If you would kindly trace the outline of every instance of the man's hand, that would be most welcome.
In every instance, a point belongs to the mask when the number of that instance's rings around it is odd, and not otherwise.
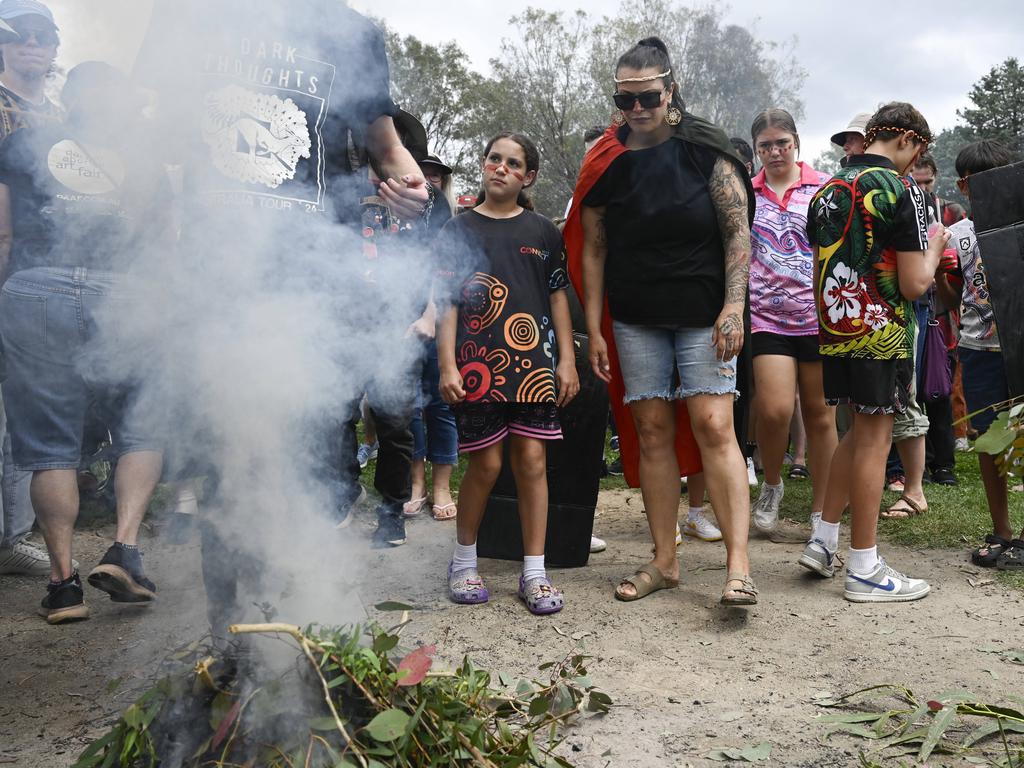
[[[607,344],[601,333],[588,333],[589,353],[589,359],[594,373],[598,378],[606,383],[611,382],[610,365]]]
[[[466,397],[463,380],[457,368],[450,368],[446,366],[442,368],[440,372],[439,389],[443,400],[449,405],[454,405],[463,401]]]
[[[743,304],[726,304],[716,321],[713,329],[712,342],[717,348],[716,355],[719,360],[726,362],[737,356],[742,349],[744,341],[743,310]]]
[[[578,393],[580,388],[579,380],[574,358],[570,357],[558,363],[555,371],[558,394],[557,405],[563,407],[573,400]]]
[[[389,208],[402,220],[412,220],[421,216],[424,212],[429,199],[425,178],[419,173],[404,175],[399,182],[391,178],[380,184],[379,188],[381,197],[386,201]]]

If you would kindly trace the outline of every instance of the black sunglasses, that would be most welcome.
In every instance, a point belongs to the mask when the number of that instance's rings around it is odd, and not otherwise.
[[[617,108],[624,111],[633,110],[635,102],[639,102],[641,108],[647,110],[656,108],[661,104],[663,93],[663,89],[646,91],[639,93],[626,93],[618,92],[613,95],[613,100]]]
[[[21,43],[27,43],[30,37],[34,37],[38,45],[43,46],[51,46],[59,44],[59,37],[55,29],[30,25],[20,25],[13,21],[10,25],[19,36]]]

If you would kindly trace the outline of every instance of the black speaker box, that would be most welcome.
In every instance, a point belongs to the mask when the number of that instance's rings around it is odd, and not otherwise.
[[[575,356],[581,391],[569,405],[560,411],[563,440],[547,442],[547,474],[549,494],[549,507],[545,551],[547,565],[577,568],[587,563],[600,481],[603,471],[603,455],[608,417],[608,397],[606,385],[595,376],[590,368],[586,336],[574,333]],[[502,471],[489,498],[477,541],[478,555],[484,557],[519,561],[524,555],[515,484],[506,443]]]
[[[981,257],[984,265],[1006,371],[1010,396],[1024,396],[1024,293],[1021,289],[1024,284],[1024,162],[971,175],[969,179],[972,211]]]

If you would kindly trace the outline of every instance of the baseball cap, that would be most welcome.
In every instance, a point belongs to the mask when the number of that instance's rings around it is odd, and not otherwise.
[[[419,165],[428,165],[436,167],[444,174],[452,174],[452,168],[440,160],[438,156],[434,154],[428,154],[424,159],[420,161]]]
[[[0,18],[0,45],[18,41],[20,37],[17,32],[13,29]]]
[[[865,135],[866,127],[872,116],[872,113],[857,113],[850,121],[849,125],[842,131],[835,134],[831,137],[831,142],[838,147],[842,147],[845,142],[845,134],[850,132],[857,133],[863,136]]]
[[[1,0],[0,5],[0,20],[7,22],[17,18],[32,15],[41,16],[57,30],[57,26],[52,13],[48,7],[37,0]]]

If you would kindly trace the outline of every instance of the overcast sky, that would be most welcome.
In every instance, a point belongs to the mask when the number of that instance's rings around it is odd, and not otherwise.
[[[828,136],[844,127],[853,113],[872,110],[880,103],[894,99],[910,101],[920,108],[935,132],[956,122],[956,110],[965,106],[970,85],[1009,56],[1024,58],[1024,18],[1019,3],[1008,0],[931,0],[927,2],[795,2],[791,0],[737,0],[730,4],[726,19],[751,28],[759,39],[781,41],[797,36],[796,57],[809,73],[802,92],[806,114],[800,126],[805,159],[813,159],[828,143]],[[383,18],[395,29],[433,43],[455,39],[467,52],[476,68],[485,73],[502,37],[513,34],[506,20],[532,3],[513,0],[496,3],[473,0],[351,0],[355,9]],[[50,0],[62,32],[61,62],[66,66],[91,58],[104,58],[127,68],[135,57],[151,4],[150,0]],[[583,6],[593,15],[615,14],[619,0],[536,0],[531,4],[550,10],[571,11]],[[255,10],[262,0],[253,0]]]

